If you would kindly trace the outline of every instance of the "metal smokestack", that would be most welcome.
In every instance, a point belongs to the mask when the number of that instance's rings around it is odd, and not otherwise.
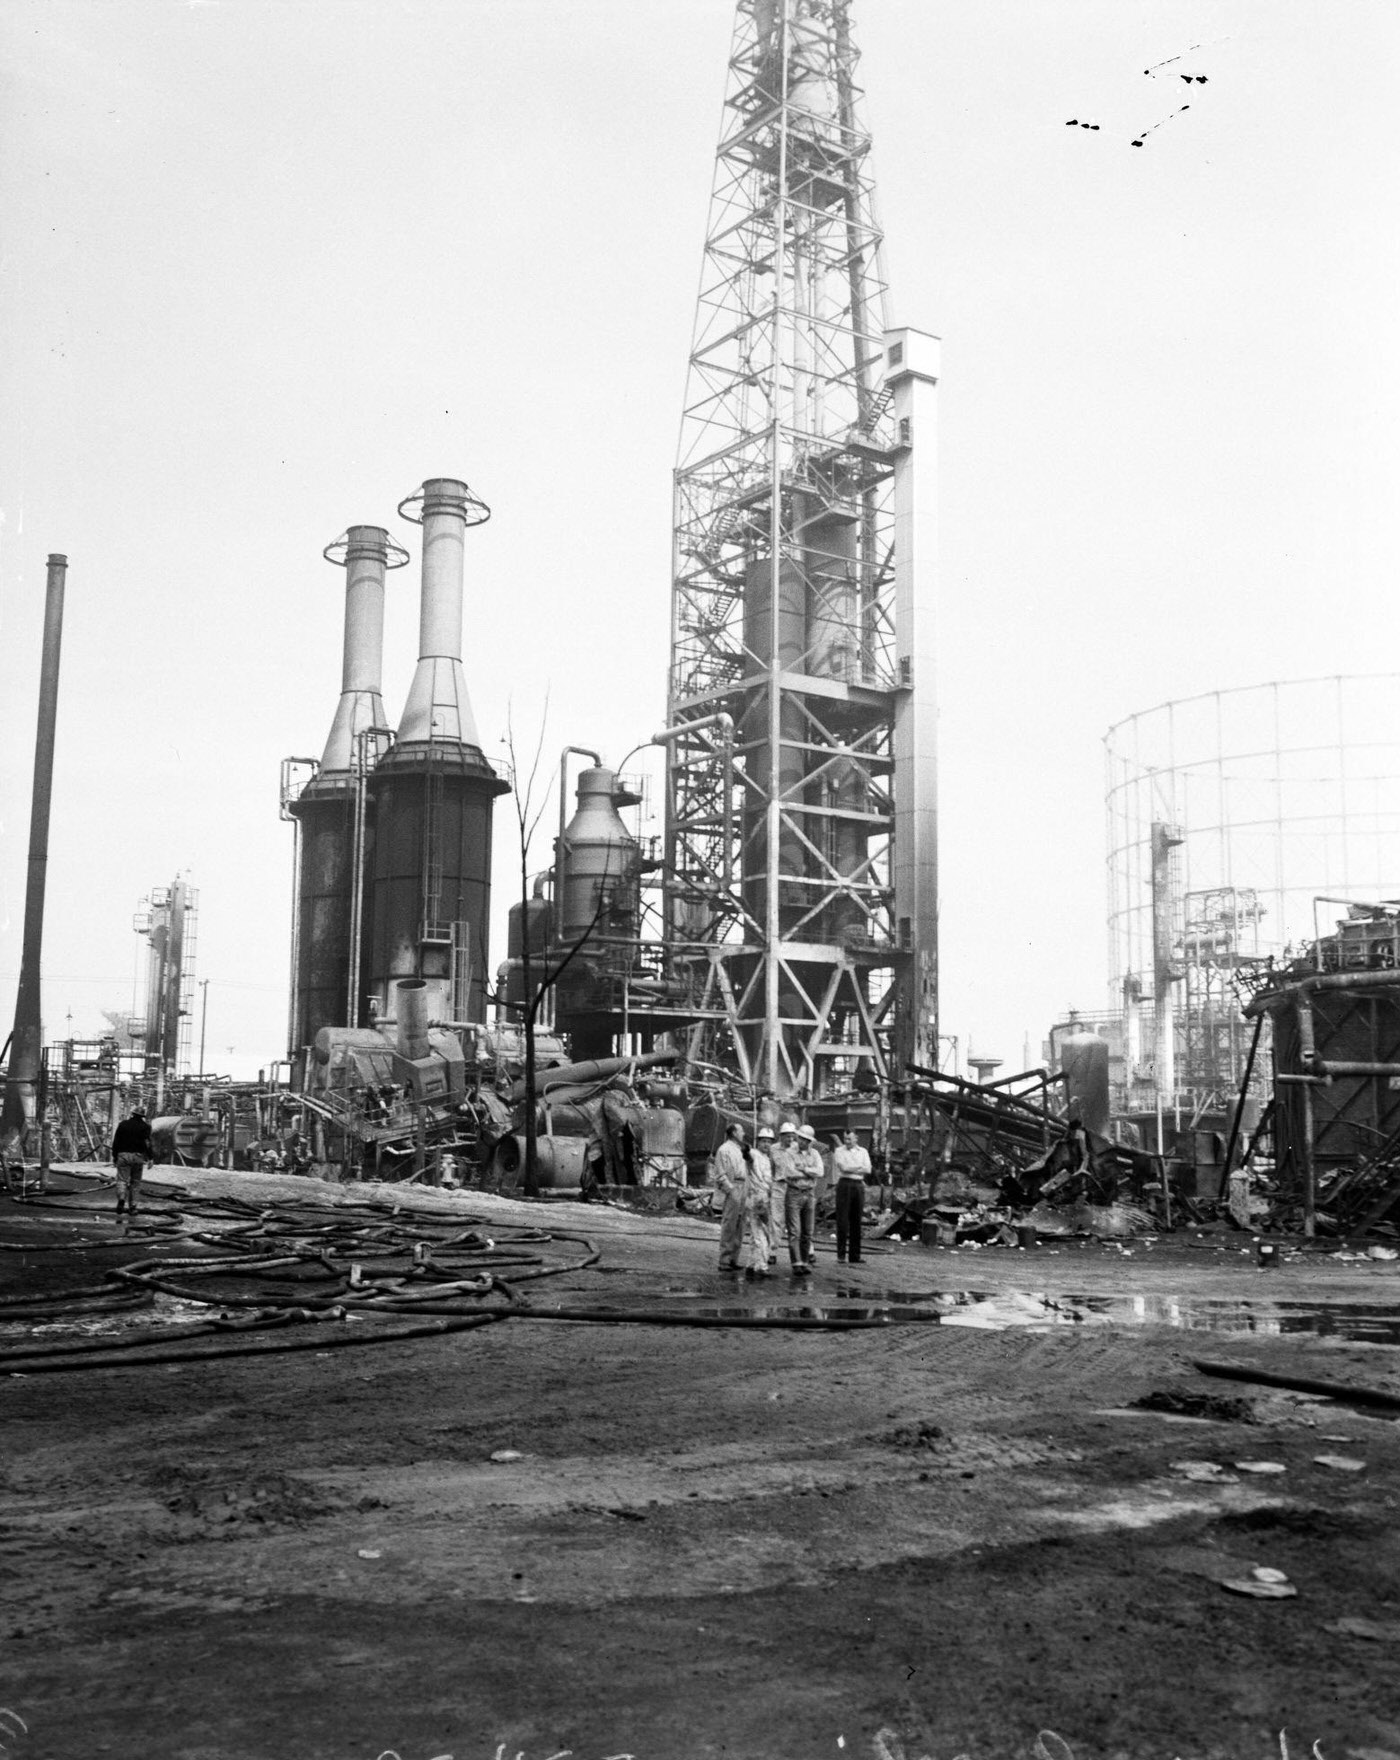
[[[429,1021],[480,1021],[485,1019],[493,798],[507,789],[481,751],[461,664],[465,530],[488,519],[488,507],[458,478],[428,479],[398,510],[424,526],[419,658],[394,745],[378,763],[368,785],[376,826],[366,871],[366,985],[387,1014],[395,1002],[393,984],[406,977],[425,980]]]
[[[461,663],[462,645],[465,530],[489,519],[489,509],[461,480],[446,478],[428,480],[399,506],[400,516],[420,519],[423,527],[419,659],[398,730],[398,744],[434,741],[480,748]]]
[[[365,783],[390,736],[380,688],[386,570],[405,566],[410,556],[379,526],[357,524],[322,551],[327,560],[346,570],[342,689],[318,772],[288,809],[298,828],[291,1040],[288,1051],[294,1056],[327,1026],[358,1026],[362,1015],[361,924],[365,853],[373,832]]]
[[[431,1048],[428,1036],[428,986],[422,979],[400,980],[395,986],[396,1002],[396,1049],[401,1057],[409,1061],[420,1061],[428,1056]]]
[[[325,559],[346,568],[342,690],[320,767],[320,776],[349,772],[357,768],[356,737],[372,728],[388,728],[381,692],[385,581],[387,569],[402,567],[410,560],[407,551],[390,540],[388,532],[378,526],[354,525],[324,550]]]
[[[57,700],[67,556],[53,553],[48,558],[22,956],[10,1057],[0,1122],[0,1152],[24,1155],[26,1131],[35,1117],[42,1064],[41,954],[56,725]]]

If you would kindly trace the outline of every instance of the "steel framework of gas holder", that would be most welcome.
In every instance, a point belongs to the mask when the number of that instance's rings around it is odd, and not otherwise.
[[[916,408],[927,422],[931,465],[937,340],[915,331],[888,332],[867,135],[860,125],[847,0],[740,0],[675,479],[675,534],[669,722],[712,724],[670,741],[667,776],[667,931],[674,969],[689,962],[697,1008],[722,1011],[722,1031],[702,1021],[692,1032],[691,1054],[735,1065],[740,1078],[779,1093],[818,1093],[858,1071],[936,1060],[936,873],[931,624],[915,621],[914,557],[932,556],[932,498],[911,469]],[[732,746],[712,725],[718,711],[733,716]],[[913,682],[922,671],[926,697],[916,705]]]

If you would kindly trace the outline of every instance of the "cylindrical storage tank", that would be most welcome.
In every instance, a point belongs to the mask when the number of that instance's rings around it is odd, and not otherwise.
[[[1346,907],[1321,900],[1383,901],[1400,895],[1400,673],[1381,673],[1265,683],[1162,704],[1118,723],[1106,733],[1109,896],[1110,1006],[1139,1055],[1124,1073],[1124,1110],[1149,1110],[1155,1104],[1228,1112],[1241,1082],[1253,1028],[1243,1017],[1235,977],[1246,985],[1252,964],[1328,932]],[[1171,1022],[1171,1056],[1154,1045],[1156,1025]],[[1162,861],[1163,838],[1171,839],[1170,861]],[[1255,1080],[1268,1061],[1262,1047]],[[1164,979],[1170,995],[1152,994]]]
[[[559,933],[561,942],[569,945],[592,930],[592,939],[633,938],[639,933],[639,894],[638,845],[619,815],[613,798],[618,791],[616,772],[601,766],[581,770],[577,782],[577,809],[565,829],[560,857]]]
[[[525,1007],[527,1000],[523,964],[523,956],[528,937],[531,967],[531,987],[537,987],[547,967],[548,952],[553,932],[553,907],[551,901],[537,893],[523,904],[513,904],[508,913],[508,961],[505,969],[505,1000],[509,1007]]]
[[[207,1167],[214,1164],[219,1146],[219,1128],[217,1120],[203,1118],[194,1114],[183,1113],[158,1117],[151,1121],[152,1144],[157,1161],[181,1165]]]
[[[1059,1041],[1060,1068],[1066,1079],[1067,1098],[1071,1108],[1076,1109],[1085,1128],[1098,1135],[1107,1135],[1110,1114],[1109,1047],[1106,1041],[1093,1032],[1075,1031],[1064,1035]]]

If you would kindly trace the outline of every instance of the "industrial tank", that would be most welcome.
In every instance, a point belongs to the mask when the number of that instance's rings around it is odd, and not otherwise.
[[[559,857],[559,932],[562,943],[572,944],[591,930],[594,941],[617,937],[635,938],[638,932],[638,846],[616,808],[637,798],[619,791],[616,772],[601,765],[581,770],[577,780],[577,809],[564,831]]]
[[[616,772],[598,764],[578,773],[576,809],[558,842],[556,876],[556,963],[576,948],[556,987],[556,1025],[569,1035],[575,1057],[605,1056],[611,1050],[618,1016],[626,1013],[624,987],[633,966],[640,927],[640,849],[618,813],[618,806],[635,802],[637,797],[620,788]]]
[[[527,1003],[523,964],[527,943],[530,957],[532,987],[537,986],[545,972],[553,930],[554,915],[552,902],[545,895],[545,876],[540,876],[535,881],[532,895],[526,902],[513,904],[508,913],[507,944],[507,962],[503,968],[506,1002],[509,1007],[523,1008]]]

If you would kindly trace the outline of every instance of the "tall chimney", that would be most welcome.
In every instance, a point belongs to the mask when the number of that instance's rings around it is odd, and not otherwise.
[[[358,525],[351,527],[322,552],[328,561],[345,566],[346,576],[342,690],[320,766],[321,777],[353,771],[357,767],[356,736],[371,729],[388,727],[381,692],[385,582],[387,569],[404,566],[410,559],[407,551],[390,540],[388,532],[378,526]]]
[[[464,533],[489,518],[488,507],[458,478],[429,479],[399,506],[400,514],[424,526],[419,658],[394,745],[377,766],[369,784],[376,829],[366,873],[366,985],[386,1015],[394,1008],[398,980],[423,979],[428,1021],[482,1021],[485,1017],[493,799],[508,789],[482,753],[462,667]]]
[[[423,527],[419,659],[398,730],[399,745],[431,741],[458,744],[480,750],[480,743],[469,701],[462,665],[464,535],[467,527],[485,523],[490,511],[462,480],[443,478],[428,480],[399,506],[401,516],[420,519]]]
[[[359,525],[351,527],[322,551],[328,561],[345,568],[346,581],[341,694],[318,772],[289,809],[298,827],[297,876],[293,941],[295,970],[290,1055],[311,1044],[323,1027],[358,1026],[363,1010],[361,971],[361,922],[365,855],[374,832],[364,774],[375,765],[390,734],[380,690],[386,570],[405,566],[410,556],[381,526]]]
[[[67,556],[51,553],[48,559],[22,953],[13,1033],[0,1121],[0,1153],[24,1156],[27,1131],[35,1117],[42,1062],[41,962],[50,814],[56,731],[56,715]]]

